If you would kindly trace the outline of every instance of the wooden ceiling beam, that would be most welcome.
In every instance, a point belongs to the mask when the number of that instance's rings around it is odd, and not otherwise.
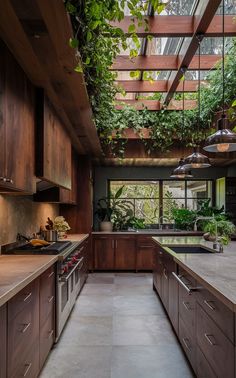
[[[221,0],[200,0],[197,7],[194,17],[194,26],[193,28],[194,32],[192,37],[190,41],[185,39],[180,50],[179,55],[179,62],[177,72],[172,72],[170,78],[168,87],[168,91],[165,97],[164,103],[167,104],[169,103],[175,92],[181,78],[183,74],[183,70],[190,67],[199,46],[199,36],[205,34],[210,25],[221,2]],[[205,69],[204,68],[201,64],[201,69]]]
[[[152,93],[161,92],[167,92],[168,88],[168,81],[166,80],[159,80],[152,82],[148,81],[130,80],[119,80],[121,81],[116,81],[115,84],[120,87],[127,93],[147,93],[154,92]],[[187,80],[185,81],[184,90],[186,92],[196,92],[198,87],[198,81],[196,80]],[[183,84],[179,82],[178,88],[177,86],[176,92],[183,92]],[[201,81],[201,83],[206,83],[206,81]]]
[[[18,18],[9,0],[5,0],[4,2],[0,2],[0,36],[7,45],[15,57],[18,62],[34,85],[45,88],[48,96],[65,126],[71,138],[74,147],[79,154],[84,154],[85,152],[68,117],[49,80],[45,75],[39,62],[33,50]]]
[[[192,37],[194,33],[194,16],[180,16],[168,15],[164,16],[157,15],[145,17],[147,18],[149,27],[147,32],[145,29],[145,26],[138,27],[136,22],[136,32],[139,37],[144,38],[148,36],[146,35],[151,35],[158,38],[175,37]],[[205,37],[218,37],[222,36],[222,15],[215,15],[205,33]],[[235,15],[225,15],[225,36],[236,36],[236,30]],[[129,36],[128,29],[130,24],[132,24],[132,17],[127,15],[124,19],[119,22],[113,22],[112,24],[113,26],[121,28],[127,36]]]
[[[116,71],[134,71],[138,70],[141,71],[164,71],[168,70],[177,71],[179,70],[182,64],[182,60],[181,56],[175,55],[152,55],[150,56],[139,56],[131,60],[128,56],[118,56],[112,65],[111,70]],[[201,70],[208,70],[213,69],[216,63],[221,59],[221,55],[201,55]],[[194,55],[188,65],[188,70],[198,70],[198,57]]]
[[[133,107],[137,110],[141,110],[145,108],[146,108],[151,111],[158,111],[162,109],[163,105],[160,101],[156,100],[129,100],[125,99],[123,100],[116,100],[116,104],[115,107],[118,111],[119,110],[123,109],[126,105]],[[182,100],[172,100],[168,106],[167,105],[167,110],[183,110],[183,107]],[[185,100],[185,109],[188,110],[196,108],[197,104],[196,100]]]

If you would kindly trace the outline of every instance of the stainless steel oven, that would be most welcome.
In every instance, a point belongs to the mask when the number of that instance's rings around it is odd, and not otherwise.
[[[56,333],[56,341],[58,340],[71,311],[82,286],[82,276],[84,260],[83,255],[81,258],[81,251],[84,247],[82,246],[81,248],[77,247],[71,251],[67,258],[62,260],[58,263],[57,286],[57,301],[56,322],[57,326]]]

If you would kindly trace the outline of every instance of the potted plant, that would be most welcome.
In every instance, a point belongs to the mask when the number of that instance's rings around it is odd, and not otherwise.
[[[175,226],[175,228],[182,230],[193,230],[194,223],[196,219],[196,213],[195,211],[183,208],[173,208],[172,211],[172,215],[174,220]]]
[[[228,245],[231,238],[231,235],[235,233],[236,229],[235,225],[231,222],[225,219],[223,219],[217,220],[216,218],[212,220],[207,222],[204,227],[204,232],[205,232],[204,236],[205,240],[209,240],[213,241],[216,240],[216,236],[222,244],[227,245]]]

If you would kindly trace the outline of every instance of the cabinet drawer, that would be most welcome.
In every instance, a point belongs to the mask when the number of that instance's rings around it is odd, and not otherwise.
[[[8,303],[8,318],[9,322],[19,313],[26,308],[28,308],[33,305],[38,298],[39,292],[39,283],[38,279],[37,279],[28,285],[12,298]]]
[[[200,378],[217,378],[216,374],[214,372],[199,347],[197,347],[196,358],[196,369],[197,377]]]
[[[234,377],[234,346],[214,322],[201,307],[198,303],[197,306],[197,317],[196,321],[197,325],[197,342],[204,355],[214,371],[217,372],[218,377],[230,378]]]
[[[54,316],[54,315],[55,314],[51,313],[40,330],[40,369],[41,369],[53,345],[55,336]]]
[[[28,353],[27,353],[23,350],[20,352],[22,356],[21,360],[16,360],[9,366],[8,371],[8,378],[23,378],[21,377],[30,378],[34,378],[38,376],[39,372],[39,344],[38,340],[34,343],[30,349]]]
[[[200,288],[197,293],[197,298],[198,302],[209,316],[210,316],[221,329],[226,336],[234,343],[234,315],[232,311],[207,290],[204,288]]]
[[[190,362],[194,370],[195,370],[196,362],[196,342],[195,337],[184,322],[180,316],[179,321],[179,339],[182,346],[186,354],[186,355]]]
[[[195,320],[196,300],[196,296],[193,292],[190,296],[187,292],[180,284],[179,286],[179,314],[185,322],[193,334],[194,334],[195,330]]]
[[[40,325],[42,325],[47,318],[50,312],[54,312],[55,296],[55,276],[54,267],[50,267],[40,278]]]

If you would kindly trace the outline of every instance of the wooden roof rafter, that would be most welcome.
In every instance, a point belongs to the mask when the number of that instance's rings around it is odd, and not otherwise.
[[[148,31],[144,31],[144,26],[140,27],[136,26],[137,29],[136,33],[138,37],[143,38],[147,37],[147,35],[151,35],[154,37],[171,37],[192,37],[195,31],[194,30],[195,16],[156,15],[154,16],[147,16],[148,23],[149,27]],[[222,17],[219,15],[215,15],[209,25],[205,32],[205,37],[222,37]],[[225,15],[225,35],[231,37],[236,35],[236,30],[235,15]],[[131,23],[132,16],[127,16],[119,22],[112,23],[113,26],[121,28],[127,36],[129,37],[128,28]]]
[[[144,93],[148,93],[153,92],[151,93],[160,92],[167,92],[168,90],[168,80],[158,80],[153,82],[149,81],[129,80],[120,80],[115,82],[116,85],[121,87],[126,93],[137,93],[135,92]],[[184,92],[196,92],[198,88],[198,80],[185,80]],[[183,92],[183,86],[180,82],[177,88],[176,87],[176,92]],[[207,82],[203,80],[204,81],[201,81],[202,84],[206,84]]]
[[[123,109],[125,105],[129,105],[137,110],[143,110],[145,106],[148,110],[153,111],[158,111],[162,109],[164,105],[164,104],[157,100],[152,100],[138,99],[140,100],[117,99],[116,102],[115,107],[118,111],[119,110]],[[183,104],[182,100],[172,100],[169,105],[165,108],[168,110],[183,110]],[[185,109],[188,110],[193,109],[197,107],[197,101],[195,100],[185,100]]]

